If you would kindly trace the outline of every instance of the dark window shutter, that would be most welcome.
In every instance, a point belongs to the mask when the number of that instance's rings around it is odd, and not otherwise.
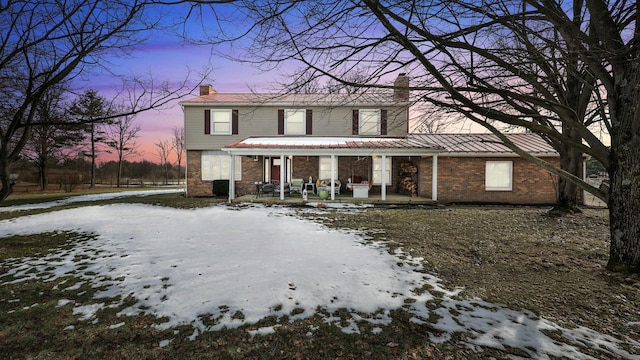
[[[280,134],[280,135],[284,134],[284,111],[283,109],[279,109],[278,112],[278,134]]]
[[[211,118],[210,110],[204,110],[204,133],[207,134],[211,134],[211,125],[210,116]]]
[[[383,109],[382,111],[381,109],[381,115],[380,122],[381,135],[387,135],[387,110]]]
[[[359,111],[356,109],[355,108],[352,112],[352,135],[358,135],[359,133]]]
[[[307,111],[306,109],[306,135],[312,135],[312,110],[308,109]]]
[[[236,109],[232,110],[232,134],[238,134],[238,111],[239,110]]]

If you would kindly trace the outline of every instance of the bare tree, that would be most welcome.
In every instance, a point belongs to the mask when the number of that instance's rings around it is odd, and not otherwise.
[[[159,26],[158,12],[151,11],[153,7],[185,1],[125,0],[31,1],[17,0],[4,2],[0,6],[0,78],[2,85],[0,92],[0,201],[5,199],[14,189],[9,174],[12,165],[18,158],[29,138],[32,126],[37,124],[36,114],[37,106],[51,87],[79,76],[83,71],[105,65],[104,69],[113,72],[113,68],[103,60],[108,56],[125,56],[131,48],[143,42],[148,31]],[[129,77],[123,95],[128,95],[132,113],[159,107],[193,89],[186,90],[185,83],[170,87],[168,83],[159,83],[151,78]]]
[[[54,165],[61,161],[66,156],[65,151],[81,142],[83,138],[83,132],[77,127],[60,125],[65,117],[64,89],[61,87],[54,87],[43,96],[43,100],[37,105],[37,110],[35,118],[38,125],[33,127],[31,135],[28,141],[25,145],[23,156],[31,161],[38,169],[39,177],[39,183],[41,190],[46,190],[48,185],[48,175],[49,167]]]
[[[184,155],[185,151],[185,143],[184,128],[174,127],[173,132],[174,136],[172,140],[173,140],[172,147],[176,154],[176,158],[178,170],[178,183],[180,183],[181,175],[181,169],[182,159]]]
[[[294,62],[305,66],[306,70],[351,86],[379,87],[389,75],[405,72],[413,78],[411,87],[415,101],[425,101],[447,110],[454,111],[487,128],[518,154],[560,176],[562,180],[587,190],[608,203],[610,211],[611,243],[608,268],[617,271],[640,272],[640,113],[640,64],[640,26],[637,22],[637,1],[606,2],[601,0],[547,1],[511,1],[507,0],[422,2],[417,0],[296,2],[246,1],[234,2],[238,11],[231,13],[243,18],[248,25],[244,30],[251,38],[246,47],[250,61],[272,67],[274,63]],[[524,129],[539,134],[559,150],[562,164],[558,168],[517,148],[500,130],[500,126]],[[593,187],[577,176],[576,165],[584,152],[596,159],[608,170],[611,181],[610,189]],[[355,84],[346,77],[353,69],[364,65],[371,70],[364,81]],[[604,128],[611,136],[611,149],[597,135]]]
[[[159,140],[155,143],[156,149],[156,154],[160,161],[160,165],[163,166],[163,170],[164,184],[168,184],[169,180],[169,170],[171,165],[168,159],[171,153],[172,149],[172,145],[171,141],[164,139],[166,140]]]
[[[126,115],[114,119],[105,126],[105,144],[115,152],[117,156],[118,169],[117,170],[117,187],[120,187],[121,182],[122,168],[123,162],[131,156],[139,154],[139,145],[136,140],[141,129],[140,125],[134,123],[135,117],[134,115]],[[119,113],[126,113],[129,111],[124,110],[120,110]]]
[[[333,79],[328,79],[326,87],[327,87],[329,93],[340,93],[355,94],[360,93],[372,90],[364,86],[364,87],[358,84],[366,84],[369,78],[368,71],[360,69],[355,69],[345,74],[344,75],[344,81]]]
[[[109,119],[111,110],[109,104],[105,98],[97,94],[96,90],[88,90],[72,102],[69,112],[75,124],[83,129],[87,138],[89,150],[84,152],[84,157],[88,156],[91,162],[90,177],[90,188],[95,187],[96,165],[96,161],[100,150],[99,145],[105,141],[103,126]]]

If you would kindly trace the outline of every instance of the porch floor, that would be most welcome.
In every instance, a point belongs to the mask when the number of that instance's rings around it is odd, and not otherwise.
[[[328,199],[322,201],[317,194],[309,194],[305,202],[341,203],[364,204],[406,205],[437,205],[437,202],[429,198],[419,197],[412,197],[395,193],[387,193],[384,202],[381,198],[380,194],[372,194],[367,198],[353,198],[352,193],[343,193],[335,196],[335,200]],[[290,195],[285,196],[284,200],[280,200],[279,196],[271,196],[271,194],[266,194],[262,197],[258,197],[254,194],[250,194],[237,197],[233,200],[237,202],[268,203],[283,203],[300,204],[305,203],[301,194],[294,193]]]

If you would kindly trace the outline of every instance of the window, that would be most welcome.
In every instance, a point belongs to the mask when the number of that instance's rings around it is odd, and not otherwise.
[[[382,158],[377,156],[373,158],[373,169],[372,173],[373,179],[373,184],[380,185],[382,184]],[[392,181],[391,175],[391,171],[392,161],[391,157],[385,157],[385,184],[390,185]]]
[[[381,135],[380,118],[380,110],[374,109],[360,109],[359,112],[359,135]]]
[[[285,134],[292,135],[302,135],[306,134],[306,109],[285,109]]]
[[[218,135],[227,135],[232,133],[232,110],[222,109],[211,109],[211,134]]]
[[[219,151],[203,151],[201,157],[201,168],[202,180],[208,181],[215,180],[222,180],[229,179],[231,156],[225,152]],[[239,156],[235,156],[235,174],[234,176],[235,180],[241,180],[242,171],[241,166],[241,162],[242,158]]]
[[[485,182],[485,189],[488,191],[512,191],[513,173],[513,161],[486,161]]]
[[[319,172],[318,179],[331,179],[331,156],[319,156]],[[338,159],[336,156],[335,158],[334,179],[338,179]]]

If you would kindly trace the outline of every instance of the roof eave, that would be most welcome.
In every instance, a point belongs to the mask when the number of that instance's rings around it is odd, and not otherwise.
[[[324,148],[316,149],[286,148],[262,148],[255,147],[251,148],[222,148],[221,150],[227,152],[232,155],[245,156],[252,156],[256,155],[269,156],[329,156],[333,155],[338,156],[380,156],[384,155],[389,156],[432,156],[442,151],[438,149],[419,149],[411,148],[401,149],[379,148]]]
[[[455,152],[445,151],[447,152],[442,152],[437,156],[446,157],[507,157],[521,157],[514,152]],[[530,152],[528,153],[537,157],[559,157],[559,153],[555,152]]]
[[[205,106],[212,107],[284,107],[288,106],[295,107],[305,106],[312,107],[341,107],[345,106],[350,107],[358,107],[362,106],[373,107],[407,107],[411,104],[404,102],[401,103],[397,102],[326,102],[328,103],[312,102],[307,103],[303,102],[263,102],[265,103],[257,102],[199,102],[188,101],[184,102],[180,102],[179,105],[185,107],[201,107]]]

